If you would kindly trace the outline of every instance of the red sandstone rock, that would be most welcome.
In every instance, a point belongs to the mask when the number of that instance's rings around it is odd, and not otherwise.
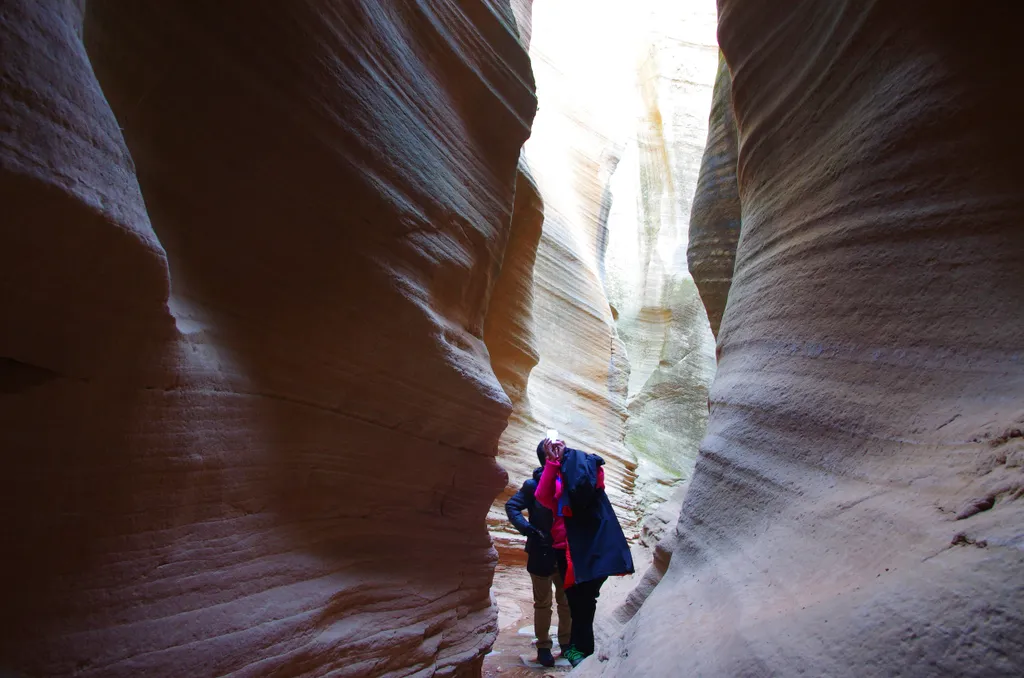
[[[517,157],[535,108],[528,60],[517,40],[510,9],[495,2],[89,2],[84,17],[74,1],[4,0],[0,39],[0,180],[6,220],[0,235],[0,448],[5,452],[3,598],[0,667],[34,675],[119,676],[472,674],[495,636],[495,615],[488,593],[495,555],[482,519],[506,477],[492,459],[510,404],[494,377],[483,341],[485,316],[508,236]]]
[[[618,642],[580,668],[581,675],[635,676],[1015,676],[1024,674],[1024,556],[1022,474],[1013,445],[1024,418],[1024,217],[1022,143],[1014,131],[1024,112],[1018,81],[1020,62],[1009,3],[974,6],[919,2],[721,2],[719,36],[731,72],[739,145],[737,174],[743,221],[728,303],[719,334],[720,364],[712,392],[708,433],[678,522],[668,569]],[[956,520],[963,505],[982,510]]]

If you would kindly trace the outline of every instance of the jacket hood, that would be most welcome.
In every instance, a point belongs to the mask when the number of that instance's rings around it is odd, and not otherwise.
[[[543,471],[543,467],[537,467],[533,472],[533,479],[538,482],[539,482],[541,475]]]

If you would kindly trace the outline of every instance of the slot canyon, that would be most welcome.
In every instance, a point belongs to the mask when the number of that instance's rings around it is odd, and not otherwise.
[[[902,0],[341,0],[0,0],[0,434],[4,463],[0,676],[513,676],[503,657],[530,638],[507,639],[531,621],[522,543],[502,507],[537,464],[535,447],[547,428],[606,460],[607,492],[635,554],[637,573],[609,583],[599,600],[598,649],[572,676],[1024,676],[1024,142],[1013,131],[1024,115],[1016,34],[1021,12],[1010,3]]]

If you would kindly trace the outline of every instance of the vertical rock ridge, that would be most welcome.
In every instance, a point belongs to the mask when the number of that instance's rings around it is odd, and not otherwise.
[[[534,417],[543,427],[556,427],[569,443],[602,455],[607,460],[606,477],[613,502],[631,522],[633,518],[632,482],[634,462],[622,444],[624,422],[627,416],[625,408],[625,381],[628,377],[628,366],[621,351],[616,355],[615,339],[608,304],[592,260],[584,256],[585,250],[573,235],[572,226],[560,213],[548,207],[545,199],[545,219],[534,272],[536,286],[534,315],[540,361],[531,374],[527,388]],[[522,453],[533,457],[535,443]]]
[[[725,307],[732,275],[741,221],[741,210],[736,177],[737,143],[731,96],[731,81],[728,66],[723,54],[720,58],[710,114],[708,135],[690,219],[688,262],[707,312],[713,333],[717,337]]]
[[[502,263],[501,274],[492,294],[485,327],[485,338],[495,374],[514,407],[524,398],[529,374],[539,360],[533,324],[533,269],[543,221],[543,202],[525,162],[521,160],[517,171],[515,197],[509,237]]]
[[[529,477],[537,463],[535,456],[523,453],[532,451],[543,434],[543,428],[534,420],[527,392],[529,375],[539,360],[533,317],[534,293],[534,266],[544,218],[543,202],[525,161],[521,157],[517,173],[515,198],[509,239],[500,276],[492,297],[485,327],[485,339],[495,374],[513,405],[508,425],[498,442],[498,452],[503,468],[508,472],[509,484],[497,498],[488,517],[488,526],[504,558],[518,552],[519,540],[510,532],[503,505],[521,479]]]

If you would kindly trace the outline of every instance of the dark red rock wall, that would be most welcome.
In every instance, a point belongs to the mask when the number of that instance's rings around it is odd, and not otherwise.
[[[464,674],[475,671],[497,628],[488,593],[495,554],[483,524],[487,508],[506,480],[493,458],[511,406],[490,367],[482,330],[508,237],[518,155],[535,108],[528,58],[517,40],[511,9],[496,2],[87,2],[4,0],[0,33],[0,185],[6,218],[0,235],[0,444],[6,465],[1,490],[5,546],[0,667],[37,675],[119,676]]]
[[[607,662],[589,660],[583,675],[1015,676],[1024,673],[1024,438],[1024,143],[1015,131],[1024,112],[1019,83],[1022,68],[1014,36],[1020,21],[1009,2],[975,6],[941,2],[751,2],[720,0],[719,38],[731,72],[739,148],[737,175],[743,222],[729,296],[719,335],[720,365],[711,393],[711,415],[696,470],[671,542],[671,565],[617,643],[602,650]]]

